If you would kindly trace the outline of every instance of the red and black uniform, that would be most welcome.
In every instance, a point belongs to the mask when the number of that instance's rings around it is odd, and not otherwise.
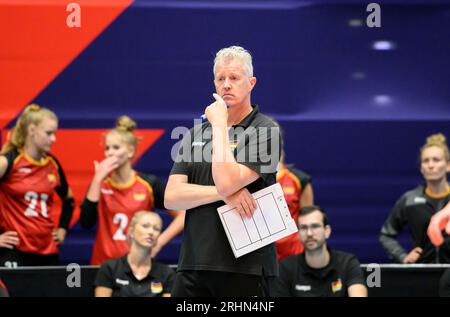
[[[84,228],[92,228],[98,222],[98,226],[91,264],[98,265],[107,260],[121,257],[128,253],[129,247],[126,236],[129,223],[135,212],[147,210],[150,211],[156,208],[164,209],[164,186],[154,175],[147,175],[135,173],[133,180],[127,184],[115,184],[113,180],[109,177],[102,182],[100,198],[98,202],[91,202],[86,197],[81,207],[80,223]]]
[[[432,216],[447,205],[450,200],[450,192],[445,193],[441,196],[436,197],[427,192],[426,188],[420,185],[414,189],[407,192],[400,197],[396,203],[381,229],[379,240],[390,258],[402,264],[408,253],[398,241],[398,237],[407,226],[411,236],[414,248],[419,247],[423,250],[416,263],[450,263],[450,236],[443,231],[444,243],[437,247],[432,244],[427,234],[427,230]]]
[[[56,264],[57,259],[58,247],[52,235],[52,231],[57,227],[53,220],[52,214],[55,192],[65,202],[69,188],[61,166],[54,156],[49,154],[39,162],[30,157],[22,151],[12,150],[5,155],[7,159],[7,166],[6,173],[0,181],[0,198],[1,226],[4,231],[17,231],[19,242],[15,250],[1,249],[0,255],[1,265],[8,261],[15,261],[19,265],[45,265]],[[69,209],[64,203],[58,227],[67,229],[72,215],[73,203]],[[43,259],[47,256],[52,259],[47,263]]]
[[[286,201],[292,217],[296,223],[299,215],[299,212],[302,206],[300,206],[300,201],[303,190],[311,181],[311,177],[303,171],[296,169],[291,166],[284,165],[281,170],[277,174],[277,181],[282,187]],[[299,238],[298,233],[294,233],[277,241],[276,240],[277,256],[278,262],[288,256],[301,253],[303,252],[304,248]]]

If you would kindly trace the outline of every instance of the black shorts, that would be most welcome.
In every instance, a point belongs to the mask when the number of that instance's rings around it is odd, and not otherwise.
[[[171,297],[256,297],[265,297],[270,296],[270,284],[274,278],[255,275],[215,271],[179,271],[177,275],[171,293]]]
[[[38,254],[24,252],[13,249],[0,248],[0,266],[12,268],[23,266],[54,266],[59,265],[59,255],[57,254],[42,255]]]

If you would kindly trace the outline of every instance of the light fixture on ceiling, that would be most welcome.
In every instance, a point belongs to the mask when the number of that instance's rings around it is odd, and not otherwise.
[[[373,100],[376,105],[384,107],[387,106],[391,105],[393,101],[392,97],[388,95],[375,95],[373,99]]]
[[[351,78],[357,80],[361,80],[366,78],[366,74],[364,72],[356,71],[351,74]]]
[[[392,50],[396,49],[396,43],[395,43],[392,41],[382,40],[377,41],[373,42],[372,47],[374,50],[378,50],[383,51]]]

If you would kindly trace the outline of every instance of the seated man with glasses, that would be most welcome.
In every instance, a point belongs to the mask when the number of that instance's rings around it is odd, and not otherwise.
[[[275,282],[273,295],[279,297],[307,297],[311,296],[322,297],[367,297],[367,292],[364,276],[359,262],[355,256],[351,254],[332,250],[327,248],[326,239],[328,239],[331,233],[331,228],[324,210],[318,206],[309,206],[302,208],[298,218],[299,231],[299,235],[305,249],[304,253],[295,255],[288,257],[281,262],[279,268],[279,276]]]

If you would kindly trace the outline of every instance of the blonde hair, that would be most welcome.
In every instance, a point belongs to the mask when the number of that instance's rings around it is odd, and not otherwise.
[[[132,231],[133,232],[136,225],[141,217],[147,215],[151,215],[156,216],[159,221],[160,221],[162,227],[163,223],[162,219],[156,212],[150,211],[137,211],[133,216],[131,220],[127,231],[129,237]]]
[[[422,155],[424,150],[430,147],[436,146],[437,147],[441,148],[444,152],[445,159],[450,162],[450,154],[448,146],[446,141],[446,137],[441,133],[436,133],[438,134],[434,134],[427,137],[426,142],[421,148],[420,153],[422,157]]]
[[[253,77],[253,72],[252,57],[250,53],[242,47],[238,46],[229,46],[231,47],[224,48],[218,51],[215,58],[214,63],[213,72],[215,75],[217,64],[221,62],[229,62],[236,59],[242,62],[243,66],[245,72],[248,77]]]
[[[8,135],[7,141],[2,149],[1,154],[5,154],[10,151],[14,149],[20,149],[24,147],[26,142],[27,134],[28,127],[32,124],[37,125],[41,123],[45,118],[50,118],[56,121],[58,121],[56,114],[47,108],[43,108],[36,104],[30,104],[25,108],[20,116],[17,121],[15,126]]]
[[[137,126],[136,122],[129,117],[125,115],[123,115],[116,119],[116,127],[109,131],[107,134],[108,135],[112,133],[116,133],[117,134],[121,137],[124,142],[137,148],[138,139],[135,135],[133,131],[135,130]]]

